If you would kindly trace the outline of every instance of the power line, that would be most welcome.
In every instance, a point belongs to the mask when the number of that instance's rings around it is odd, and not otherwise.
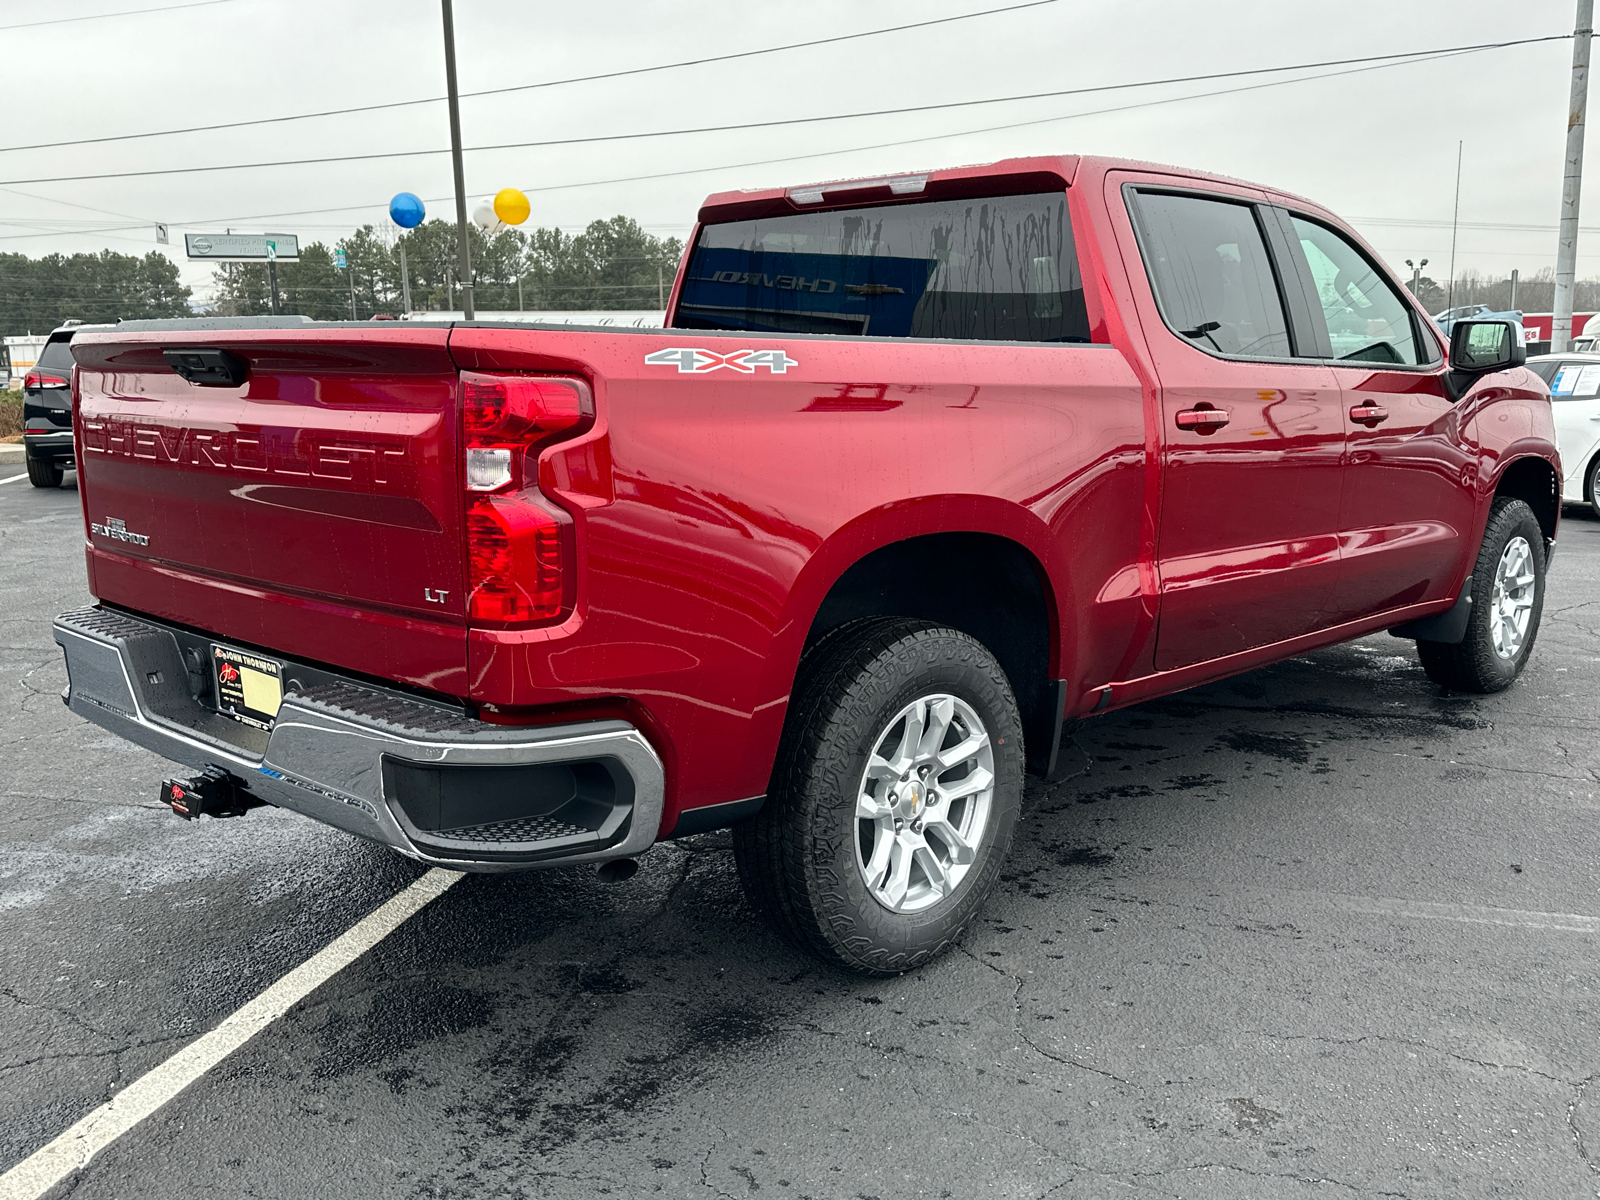
[[[190,0],[192,2],[152,8],[58,18],[5,26],[0,26],[0,32],[118,17],[158,13],[235,2],[235,0]]]
[[[77,203],[20,191],[12,188],[0,188],[0,191],[27,198],[100,213],[107,215],[120,217],[143,224],[153,224],[131,214],[102,209]]]
[[[461,93],[463,99],[547,88],[645,74],[691,66],[704,65],[912,30],[1005,13],[1051,4],[1058,0],[1029,0],[1025,3],[919,22],[752,50],[653,65],[639,68]],[[416,99],[193,127],[6,147],[0,147],[0,153],[27,150],[65,147],[223,130],[385,110],[444,102],[447,97],[435,96]],[[227,0],[206,0],[216,4]]]
[[[1047,99],[1134,88],[1357,63],[1406,65],[1410,62],[1558,40],[1570,40],[1571,34],[1444,48],[1399,55],[1390,54],[1268,68],[1071,89],[858,112],[734,124],[467,147],[468,152],[484,152],[612,142],[707,133],[759,129],[935,111],[995,104]],[[133,178],[390,159],[446,154],[447,148],[354,155],[341,155],[293,160],[186,167],[7,180],[5,184],[29,184]]]
[[[1194,100],[1212,98],[1298,83],[1311,82],[1404,65],[1410,62],[1380,61],[1372,65],[1287,80],[1279,80],[1110,107],[1104,109],[1039,118],[918,137],[743,162],[526,188],[527,193],[540,193],[656,180],[781,164],[953,139]],[[239,215],[169,223],[174,227],[197,227],[279,219],[307,215],[369,210],[382,207],[381,202],[260,214]],[[1470,47],[1458,50],[1433,52],[1439,59],[1478,51],[1481,47]],[[0,235],[0,241],[28,239],[52,234]],[[79,232],[85,235],[98,232],[110,234],[131,226],[117,226]],[[449,198],[434,197],[427,201],[432,204]],[[1496,43],[1481,48],[1495,48]]]
[[[1209,98],[1304,82],[1311,82],[1408,63],[1380,63],[1376,65],[1296,79],[1277,81],[1166,98],[1077,113],[1072,113],[917,137],[744,162],[560,184],[550,184],[522,189],[532,194],[656,180],[774,165],[960,138],[1186,101]],[[367,210],[384,207],[380,202],[342,207],[213,218],[177,224],[190,227],[259,220],[271,220],[306,215]],[[449,197],[428,198],[428,203],[442,203]],[[1443,58],[1470,51],[1454,51]]]

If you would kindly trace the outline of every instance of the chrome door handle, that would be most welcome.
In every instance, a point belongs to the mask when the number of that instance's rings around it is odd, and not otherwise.
[[[1229,423],[1230,417],[1228,411],[1208,407],[1178,411],[1175,420],[1178,428],[1205,434],[1212,433]]]

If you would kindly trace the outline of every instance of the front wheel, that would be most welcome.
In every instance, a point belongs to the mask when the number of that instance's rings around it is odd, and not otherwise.
[[[1545,546],[1543,532],[1531,508],[1523,501],[1502,497],[1494,501],[1472,578],[1473,605],[1464,639],[1458,644],[1417,641],[1420,662],[1431,680],[1453,690],[1483,693],[1503,691],[1517,679],[1528,660],[1539,628],[1545,587]]]
[[[1586,490],[1589,498],[1589,506],[1595,518],[1600,518],[1600,455],[1597,455],[1589,467]]]
[[[991,891],[1009,848],[1020,805],[1024,762],[1020,717],[1008,678],[983,645],[955,630],[894,618],[857,622],[830,635],[803,663],[766,805],[735,829],[734,846],[740,877],[750,901],[782,936],[803,950],[855,972],[892,975],[919,966],[953,945]]]

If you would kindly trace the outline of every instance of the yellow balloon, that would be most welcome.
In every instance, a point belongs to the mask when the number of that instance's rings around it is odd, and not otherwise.
[[[495,215],[505,224],[514,226],[522,223],[529,217],[531,209],[529,200],[520,190],[513,188],[504,188],[495,195],[493,205]]]

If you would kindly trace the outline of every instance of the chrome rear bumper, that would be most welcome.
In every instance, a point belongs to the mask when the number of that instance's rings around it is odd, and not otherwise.
[[[53,631],[66,656],[70,684],[62,699],[79,715],[166,758],[198,768],[220,766],[259,799],[388,845],[420,861],[461,870],[502,871],[635,857],[654,844],[662,816],[664,777],[661,761],[639,730],[615,719],[536,728],[489,725],[434,704],[311,667],[285,666],[283,703],[270,734],[223,717],[201,699],[206,683],[188,643],[205,642],[198,635],[112,610],[88,608],[61,614]],[[461,823],[463,811],[493,818]]]

